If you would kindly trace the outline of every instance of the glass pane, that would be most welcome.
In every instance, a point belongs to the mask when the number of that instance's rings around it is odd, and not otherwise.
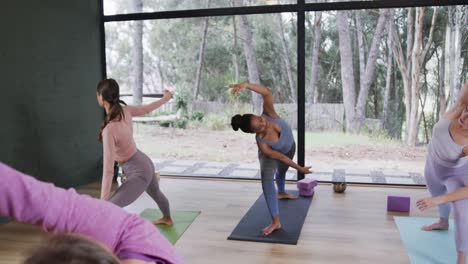
[[[175,90],[175,96],[170,102],[146,116],[158,119],[158,121],[134,122],[134,132],[138,148],[157,161],[161,171],[166,174],[245,178],[259,178],[259,167],[255,135],[233,130],[230,125],[233,114],[253,113],[254,106],[251,91],[242,91],[236,96],[232,96],[227,84],[251,80],[258,78],[258,82],[269,88],[274,97],[276,112],[288,122],[296,132],[297,108],[295,97],[296,91],[297,53],[296,28],[297,20],[294,13],[242,16],[118,22],[109,22],[105,24],[106,36],[106,52],[108,76],[117,80],[121,87],[121,93],[131,95],[122,99],[130,104],[137,104],[134,87],[142,86],[143,95],[162,93],[163,89],[169,88]],[[143,104],[158,99],[143,96]],[[294,178],[296,172],[290,172],[287,177]],[[142,81],[135,77],[142,71]]]
[[[437,7],[432,34],[431,29],[435,7],[376,10],[360,10],[332,12],[309,12],[306,19],[306,43],[307,47],[306,70],[306,90],[307,94],[306,121],[306,163],[313,166],[315,174],[310,176],[326,181],[340,181],[339,175],[344,175],[346,181],[354,182],[398,184],[424,184],[423,174],[427,145],[431,137],[433,127],[443,113],[452,106],[457,96],[457,92],[467,79],[468,69],[467,65],[468,49],[461,49],[468,46],[467,21],[462,14],[467,14],[467,6]],[[419,96],[412,101],[411,94]],[[420,23],[414,20],[420,17]]]
[[[295,4],[298,0],[222,0],[129,0],[104,0],[104,14],[109,15],[133,13],[148,12],[173,11],[182,10],[202,9],[211,8],[224,8],[236,6],[255,6],[266,5],[289,4]]]

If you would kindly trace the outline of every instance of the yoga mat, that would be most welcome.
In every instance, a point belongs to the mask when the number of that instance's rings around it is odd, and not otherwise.
[[[451,219],[449,223],[449,231],[424,231],[420,229],[423,225],[431,224],[439,220],[436,218],[406,217],[394,216],[395,221],[399,229],[400,235],[412,264],[425,264],[429,263],[434,264],[456,263],[456,256],[457,256],[454,239],[454,224]]]
[[[8,223],[10,220],[9,219],[4,217],[0,217],[0,225],[3,224]]]
[[[195,219],[200,213],[199,211],[171,211],[171,216],[173,220],[174,224],[173,226],[161,225],[156,225],[160,232],[174,245],[177,241],[188,228]],[[162,212],[157,209],[146,209],[139,215],[143,218],[148,220],[152,222],[162,217]]]
[[[265,200],[263,194],[261,194],[254,204],[240,221],[228,238],[230,240],[236,240],[260,242],[271,243],[276,243],[296,245],[299,238],[302,227],[312,200],[312,197],[303,197],[299,196],[298,199],[290,200],[278,200],[280,216],[280,220],[282,228],[273,232],[267,236],[263,235],[262,230],[271,223],[271,217]],[[298,191],[287,191],[290,193],[298,195]]]

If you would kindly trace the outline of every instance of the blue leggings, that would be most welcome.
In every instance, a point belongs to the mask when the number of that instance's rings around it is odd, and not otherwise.
[[[450,168],[437,164],[429,154],[426,160],[425,169],[425,173],[424,171],[427,186],[432,196],[437,196],[445,194],[466,186],[465,182],[467,179],[468,163],[456,168]],[[463,199],[449,203],[442,204],[438,206],[440,217],[449,219],[451,208],[452,206],[454,213],[455,235],[455,242],[457,250],[467,252],[468,250],[468,199]]]
[[[274,182],[276,178],[276,184],[278,188],[278,192],[285,192],[285,177],[289,166],[277,160],[268,158],[259,150],[258,157],[260,162],[261,178],[262,187],[264,196],[269,210],[272,217],[279,215],[278,203],[277,198],[277,193]],[[291,159],[294,157],[296,145],[295,146],[295,142],[287,154],[286,152],[285,155]]]

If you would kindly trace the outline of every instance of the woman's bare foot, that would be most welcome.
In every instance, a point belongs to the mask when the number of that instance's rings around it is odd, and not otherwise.
[[[277,198],[281,200],[282,199],[297,199],[297,196],[290,194],[286,192],[278,192],[277,197],[279,197]]]
[[[171,218],[165,216],[157,220],[153,221],[153,224],[164,224],[170,226],[174,225],[173,224],[173,222]]]
[[[428,225],[423,226],[422,225],[421,230],[427,231],[438,230],[448,230],[449,226],[448,221],[447,219],[441,218],[438,222]]]
[[[276,230],[281,229],[281,225],[278,221],[277,223],[273,223],[262,230],[262,231],[264,235],[268,235],[275,231]]]

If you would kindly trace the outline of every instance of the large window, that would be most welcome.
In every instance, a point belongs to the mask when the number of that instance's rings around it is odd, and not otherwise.
[[[354,1],[353,8],[360,5],[365,9],[342,10],[348,3],[342,2],[338,10],[304,12],[304,25],[299,24],[301,11],[294,1],[140,1],[138,11],[125,4],[139,1],[108,1],[104,0],[105,15],[134,13],[130,19],[107,17],[105,23],[107,76],[117,79],[128,104],[148,103],[165,89],[175,90],[174,99],[162,108],[135,122],[135,135],[138,147],[153,158],[164,172],[179,175],[242,178],[258,178],[257,148],[253,134],[234,132],[230,127],[230,119],[235,113],[260,113],[261,101],[250,92],[244,92],[235,97],[229,94],[228,84],[243,81],[258,82],[268,87],[274,95],[276,111],[293,129],[298,147],[295,160],[312,166],[315,174],[309,176],[324,181],[343,181],[360,183],[424,185],[422,174],[427,145],[434,124],[453,103],[462,84],[468,79],[468,31],[467,6],[434,6],[407,8],[368,9],[364,2]],[[159,19],[164,11],[194,10],[182,18]],[[332,6],[322,1],[306,0],[305,10],[323,9]],[[208,16],[210,8],[217,8],[215,16],[200,17],[196,9],[203,9]],[[147,20],[138,20],[139,12],[156,12]],[[372,6],[390,6],[390,1],[375,1]],[[297,8],[295,12],[276,13],[282,5],[289,10]],[[290,170],[287,179],[297,179],[296,171]],[[238,15],[222,16],[219,12],[234,13]],[[413,93],[417,95],[416,101],[409,98]],[[247,9],[250,15],[241,15]]]
[[[312,176],[325,181],[337,181],[343,177],[349,182],[401,184],[423,184],[423,171],[427,144],[430,139],[433,125],[452,103],[462,83],[466,81],[467,73],[466,61],[468,32],[460,27],[466,27],[466,6],[408,8],[313,12],[306,14],[307,69],[306,74],[306,108],[305,155],[306,163],[314,164],[316,174]],[[407,97],[417,94],[416,104]],[[410,118],[413,112],[416,118]]]

